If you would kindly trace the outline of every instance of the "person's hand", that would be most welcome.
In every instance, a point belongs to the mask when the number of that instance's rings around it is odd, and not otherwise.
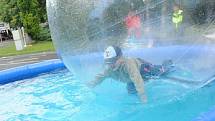
[[[140,96],[140,99],[142,103],[147,103],[147,98],[145,94],[144,94]]]

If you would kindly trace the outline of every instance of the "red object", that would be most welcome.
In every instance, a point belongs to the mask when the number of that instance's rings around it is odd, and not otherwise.
[[[133,31],[136,37],[136,38],[140,39],[138,38],[141,38],[141,20],[139,16],[138,15],[134,15],[134,16],[129,14],[128,15],[125,20],[125,23],[128,30],[128,34],[130,37]]]

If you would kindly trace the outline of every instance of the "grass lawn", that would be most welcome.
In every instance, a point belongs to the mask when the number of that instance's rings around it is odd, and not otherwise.
[[[39,41],[41,42],[33,43],[32,46],[29,46],[29,45],[22,50],[20,51],[16,51],[15,45],[13,41],[11,44],[10,44],[6,46],[0,48],[0,57],[11,56],[18,55],[27,54],[36,53],[50,51],[55,51],[53,44],[51,41]]]

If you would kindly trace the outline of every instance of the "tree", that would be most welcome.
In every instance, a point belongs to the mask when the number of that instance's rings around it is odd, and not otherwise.
[[[37,39],[39,38],[40,26],[39,27],[40,22],[39,11],[40,11],[39,6],[39,4],[37,0],[17,0],[17,5],[19,12],[19,16],[20,14],[21,21],[25,29],[33,39]]]
[[[194,10],[193,10],[191,14],[192,14],[192,17],[196,25],[197,24],[201,24],[213,22],[215,19],[215,14],[214,16],[215,8],[215,1],[213,0],[201,0],[197,5]]]
[[[40,32],[41,28],[39,25],[39,24],[47,21],[46,6],[46,1],[44,0],[0,0],[0,20],[11,24],[9,25],[13,28],[19,28],[23,26],[28,34],[34,39],[36,40],[40,38]]]
[[[13,29],[14,28],[22,26],[21,19],[19,13],[19,11],[16,5],[17,1],[15,0],[0,0],[0,8],[1,6],[0,13],[0,19],[5,22],[10,23],[10,25]]]
[[[46,6],[46,0],[38,0],[39,6],[39,13],[41,13],[39,17],[40,17],[40,22],[43,23],[47,21],[47,17]]]

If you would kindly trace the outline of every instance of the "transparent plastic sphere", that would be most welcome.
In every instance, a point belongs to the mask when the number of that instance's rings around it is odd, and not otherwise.
[[[171,0],[165,1],[160,0],[156,1],[150,0],[47,0],[47,7],[49,24],[54,44],[57,52],[64,62],[67,67],[79,78],[87,81],[92,79],[97,73],[101,72],[104,67],[103,56],[103,52],[105,48],[111,45],[116,45],[121,47],[125,56],[142,58],[154,64],[160,64],[167,59],[172,59],[176,66],[193,74],[189,77],[193,80],[204,80],[214,74],[215,63],[214,34],[214,24],[212,18],[211,9],[206,9],[204,12],[208,14],[201,14],[201,10],[197,10],[203,3],[188,1],[180,2],[176,3]],[[188,78],[186,75],[180,74],[179,76]]]

